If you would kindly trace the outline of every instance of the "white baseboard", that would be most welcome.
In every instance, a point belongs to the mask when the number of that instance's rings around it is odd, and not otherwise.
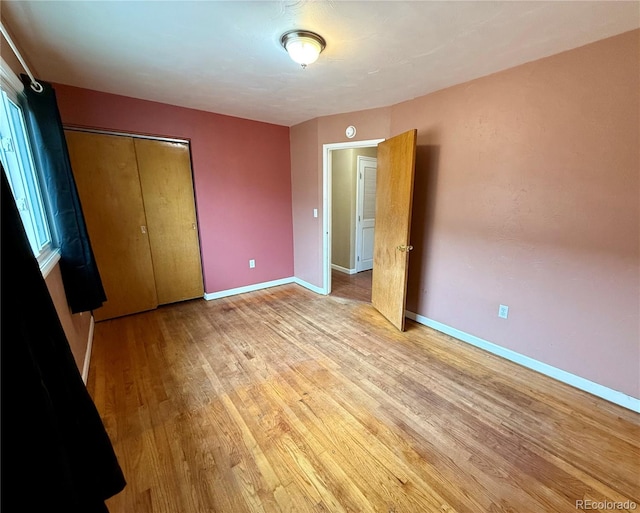
[[[327,295],[325,291],[321,288],[311,284],[307,282],[296,277],[293,277],[293,282],[316,293],[323,295]]]
[[[293,283],[295,278],[291,277],[286,278],[265,282],[255,284],[222,291],[211,293],[205,293],[204,298],[207,300],[211,300],[218,299],[235,295],[250,292],[281,285]]]
[[[318,294],[326,295],[321,288],[298,278],[292,276],[289,278],[283,278],[280,280],[267,281],[233,289],[223,290],[219,292],[212,292],[203,296],[208,301],[225,297],[233,296],[247,292],[253,292],[257,290],[267,289],[270,287],[276,287],[279,285],[286,285],[290,283],[295,283]]]
[[[95,323],[93,316],[91,316],[90,323],[88,338],[87,346],[84,359],[82,373],[82,378],[85,384],[87,383],[91,357],[92,345],[93,340]]]
[[[282,279],[266,282],[251,285],[217,292],[204,294],[204,298],[207,300],[213,300],[249,292],[260,290],[271,287],[293,283],[295,283],[301,286],[319,294],[326,295],[322,288],[318,287],[296,277],[289,277]]]
[[[477,337],[415,313],[406,311],[407,318],[446,334],[496,355],[555,379],[596,396],[633,411],[640,413],[640,399],[625,394],[534,359]]]
[[[350,269],[340,266],[336,264],[331,264],[332,269],[350,275],[358,273],[356,269]]]

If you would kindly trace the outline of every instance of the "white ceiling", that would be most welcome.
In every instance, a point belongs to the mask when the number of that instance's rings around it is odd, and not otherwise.
[[[262,1],[48,1],[2,0],[2,17],[40,78],[45,80],[289,126],[320,116],[389,105],[640,27],[640,2],[604,1],[320,1],[298,0]],[[328,45],[316,63],[304,70],[289,59],[279,42],[281,34],[290,29],[305,29],[321,33]]]

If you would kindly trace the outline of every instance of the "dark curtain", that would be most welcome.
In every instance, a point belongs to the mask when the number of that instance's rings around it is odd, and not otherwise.
[[[36,92],[30,87],[31,81],[27,75],[21,75],[25,90],[20,99],[38,167],[43,179],[61,253],[60,268],[69,307],[73,313],[88,311],[99,308],[107,300],[90,243],[72,171],[62,124],[54,90],[50,84],[43,81],[39,81],[43,88],[43,92]]]
[[[82,380],[37,261],[32,252],[4,172],[2,169],[1,222],[1,326],[0,353],[1,373],[2,511],[86,513],[108,512],[104,500],[124,489],[125,481],[110,440],[97,410]]]

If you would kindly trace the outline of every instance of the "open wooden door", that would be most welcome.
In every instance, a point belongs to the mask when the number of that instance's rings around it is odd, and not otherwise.
[[[400,330],[404,330],[409,251],[414,248],[409,244],[413,191],[417,130],[414,129],[389,139],[379,144],[377,156],[378,161],[376,185],[376,227],[374,243],[374,258],[372,280],[372,305],[395,326]]]

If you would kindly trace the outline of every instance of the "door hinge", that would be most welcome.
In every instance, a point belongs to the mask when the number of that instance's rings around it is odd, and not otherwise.
[[[360,259],[360,256],[357,256],[357,260],[359,263]]]
[[[363,177],[362,172],[360,172],[360,179],[364,178]]]

